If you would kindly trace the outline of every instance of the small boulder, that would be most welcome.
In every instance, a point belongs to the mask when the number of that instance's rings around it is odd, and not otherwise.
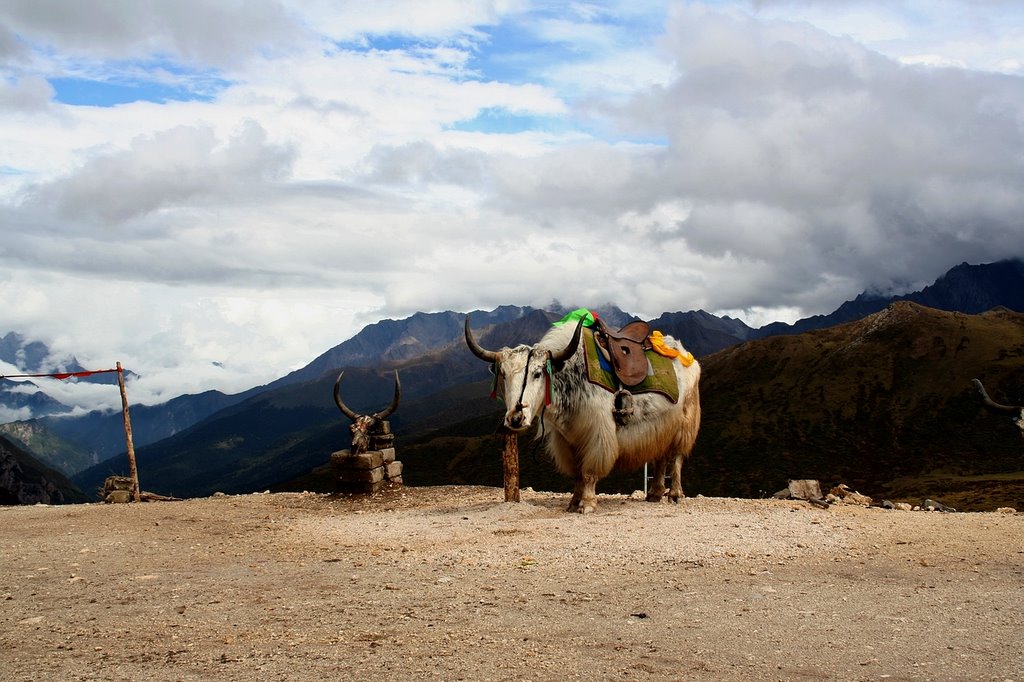
[[[942,504],[941,502],[930,499],[924,499],[921,504],[921,508],[927,511],[956,512],[955,508]]]

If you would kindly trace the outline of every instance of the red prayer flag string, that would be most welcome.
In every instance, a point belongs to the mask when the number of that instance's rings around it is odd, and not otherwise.
[[[61,380],[65,380],[72,377],[86,377],[95,374],[110,373],[117,372],[117,369],[103,369],[101,370],[96,370],[75,372],[59,373],[20,374],[12,375],[0,375],[0,379],[25,378],[42,378],[47,377]]]

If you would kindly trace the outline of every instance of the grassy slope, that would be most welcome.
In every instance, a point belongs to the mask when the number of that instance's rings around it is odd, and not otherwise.
[[[26,422],[15,422],[0,425],[0,432],[32,453],[36,459],[66,476],[70,476],[96,463],[95,456],[75,444],[71,443],[49,428],[42,419]]]
[[[40,499],[39,502],[55,504],[64,503],[76,503],[88,501],[87,496],[62,474],[34,457],[16,442],[4,436],[0,436],[0,458],[10,458],[11,472],[18,471],[13,482],[16,486],[20,482],[27,484],[29,488],[47,491],[47,499]],[[18,504],[13,491],[0,489],[0,504]]]
[[[705,420],[695,454],[686,469],[691,492],[720,495],[759,496],[784,487],[788,478],[818,478],[825,486],[843,481],[869,495],[918,501],[921,496],[956,498],[965,508],[967,499],[957,494],[969,477],[991,477],[991,501],[974,494],[976,504],[1019,503],[1020,488],[1004,480],[1024,467],[1024,448],[1013,424],[982,411],[970,380],[981,377],[994,396],[1021,396],[1024,391],[1024,315],[1004,311],[973,315],[949,313],[900,302],[861,321],[795,336],[775,337],[728,349],[705,359],[702,387]]]

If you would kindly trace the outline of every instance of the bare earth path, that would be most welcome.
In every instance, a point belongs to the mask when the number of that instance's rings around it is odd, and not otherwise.
[[[1024,680],[1024,514],[950,514],[839,507],[823,511],[801,502],[691,498],[677,506],[650,504],[620,496],[601,496],[597,514],[585,517],[563,513],[569,495],[524,491],[522,504],[504,504],[498,488],[410,488],[370,500],[303,494],[228,496],[168,503],[0,508],[0,680],[350,680],[383,679],[510,680],[836,679],[841,680]]]

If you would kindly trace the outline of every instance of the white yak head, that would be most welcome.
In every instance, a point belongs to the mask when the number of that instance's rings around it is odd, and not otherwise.
[[[487,350],[480,346],[472,335],[468,314],[465,321],[465,336],[468,347],[477,357],[491,364],[495,379],[495,391],[491,394],[502,399],[506,407],[503,424],[506,429],[518,432],[528,429],[551,399],[551,386],[554,373],[560,371],[567,360],[575,354],[581,337],[582,321],[578,324],[570,341],[564,348],[552,350],[539,344],[531,346],[521,345],[514,348],[503,348],[498,351]]]

